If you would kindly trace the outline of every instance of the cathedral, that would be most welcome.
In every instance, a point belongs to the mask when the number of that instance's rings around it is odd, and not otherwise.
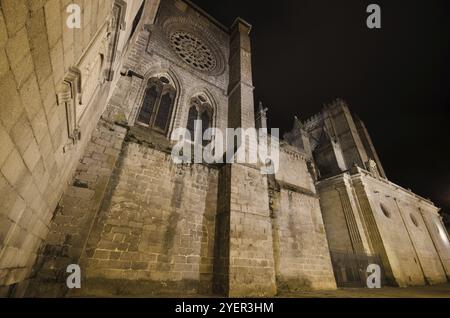
[[[280,138],[270,137],[279,142],[279,168],[271,174],[261,174],[260,167],[266,163],[175,163],[172,157],[172,134],[178,127],[194,131],[194,122],[202,122],[202,130],[209,128],[266,128],[270,111],[254,104],[252,74],[250,24],[238,17],[231,26],[225,26],[188,0],[102,0],[80,2],[78,10],[70,11],[72,1],[49,0],[35,1],[3,0],[0,10],[0,297],[133,296],[210,295],[237,297],[292,295],[307,290],[331,290],[341,287],[367,288],[368,268],[375,263],[380,268],[382,286],[406,287],[444,283],[450,278],[450,240],[437,207],[432,202],[389,180],[363,121],[351,112],[350,106],[340,98],[329,102],[314,116],[304,121],[293,116],[292,129]],[[68,265],[78,265],[81,276],[81,288],[68,288]],[[81,15],[80,26],[73,22],[77,13]]]

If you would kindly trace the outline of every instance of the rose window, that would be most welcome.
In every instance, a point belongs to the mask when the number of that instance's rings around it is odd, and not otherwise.
[[[211,50],[207,45],[197,38],[191,34],[184,32],[180,31],[178,32],[174,32],[170,37],[170,42],[173,49],[176,53],[184,62],[200,71],[207,72],[213,71],[216,67],[217,63],[216,59]]]

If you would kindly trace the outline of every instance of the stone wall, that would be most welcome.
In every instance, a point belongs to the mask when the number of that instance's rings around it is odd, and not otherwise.
[[[169,131],[167,135],[170,136],[172,130],[178,127],[186,127],[191,98],[199,93],[205,93],[212,101],[214,126],[224,131],[228,122],[228,99],[227,95],[228,83],[228,70],[229,38],[228,31],[210,17],[204,14],[199,14],[198,10],[179,0],[168,0],[163,2],[159,8],[155,23],[147,25],[137,36],[136,42],[130,49],[130,53],[124,65],[124,72],[131,70],[136,74],[120,78],[118,85],[123,96],[112,102],[125,113],[125,120],[132,126],[141,106],[148,79],[154,76],[163,74],[173,82],[177,91],[176,101]],[[169,36],[171,32],[180,30],[186,31],[217,48],[216,56],[223,67],[216,73],[201,72],[183,62],[174,52],[170,45]],[[144,20],[144,24],[149,22]]]
[[[162,294],[174,292],[210,294],[212,292],[213,264],[218,173],[217,168],[200,165],[175,165],[169,154],[129,140],[124,146],[117,166],[110,183],[99,214],[94,226],[81,262],[86,283],[82,293],[105,294]]]
[[[255,127],[249,24],[240,18],[228,29],[189,2],[175,0],[146,0],[121,1],[117,0],[0,0],[0,232],[0,296],[21,296],[210,294],[215,293],[228,296],[270,296],[307,289],[332,289],[336,287],[331,265],[329,249],[381,255],[387,278],[399,286],[444,282],[450,273],[450,244],[435,205],[383,179],[376,178],[360,169],[320,182],[318,198],[311,156],[285,144],[281,147],[279,171],[273,176],[262,175],[257,165],[236,164],[205,165],[175,165],[170,157],[171,143],[167,138],[173,129],[186,126],[191,97],[202,92],[210,100],[213,113],[212,127],[221,128]],[[338,101],[307,123],[313,147],[321,142],[315,155],[319,168],[329,169],[322,176],[349,169],[354,163],[364,167],[369,152],[378,160],[374,148],[362,123],[355,124],[346,105]],[[134,125],[135,118],[141,106],[148,79],[154,76],[166,76],[176,89],[175,105],[166,137]],[[176,52],[170,39],[174,32],[186,32],[208,48],[215,63],[211,69],[202,69]],[[82,289],[68,292],[65,281],[68,264],[80,264],[82,274]],[[72,2],[82,7],[82,25],[80,29],[68,29],[66,25],[66,6]]]
[[[361,209],[360,204],[355,195],[349,175],[343,175],[319,183],[320,203],[329,245],[331,251],[342,253],[355,253],[370,254],[374,252],[366,230],[366,224],[361,213]]]
[[[314,151],[314,158],[322,178],[328,178],[339,174],[350,169],[355,165],[368,169],[370,169],[369,159],[375,165],[374,170],[377,170],[381,177],[386,178],[385,173],[370,136],[363,122],[356,116],[351,113],[347,104],[342,99],[338,99],[323,107],[322,111],[308,120],[304,123],[305,130],[309,133],[311,144]]]
[[[367,226],[368,222],[364,218],[361,204],[357,198],[351,177],[347,174],[343,174],[320,182],[318,187],[320,192],[322,211],[329,244],[332,251],[348,253],[357,253],[370,254],[374,253],[373,245],[369,236]]]
[[[449,234],[448,229],[446,230],[444,226],[440,215],[436,211],[435,207],[431,207],[427,204],[426,206],[422,206],[421,211],[424,223],[430,234],[431,238],[438,253],[446,274],[448,280],[450,280],[450,238]]]
[[[278,195],[278,203],[273,210],[274,242],[277,287],[279,293],[293,292],[311,289],[335,289],[336,286],[331,265],[330,256],[321,214],[318,197],[300,193],[292,190],[281,189]]]
[[[65,72],[81,57],[91,41],[96,39],[109,11],[110,1],[102,1],[88,4],[84,9],[94,13],[85,15],[84,26],[89,26],[81,31],[63,32],[66,16],[64,3],[58,0],[48,1],[2,0],[0,11],[0,91],[2,95],[0,102],[0,142],[2,146],[0,150],[0,189],[1,195],[0,222],[2,226],[0,233],[0,286],[11,285],[22,281],[28,276],[35,259],[37,248],[48,232],[49,223],[58,201],[88,138],[92,124],[86,120],[80,123],[83,135],[80,144],[66,152],[65,147],[68,142],[65,108],[57,105],[56,92],[58,85],[62,82]],[[89,105],[85,115],[90,118],[98,118],[100,109]]]
[[[111,87],[116,82],[108,74],[116,74],[127,46],[133,23],[110,25],[114,3],[121,5],[123,18],[133,19],[143,1],[128,1],[116,2],[112,0],[86,1],[46,0],[2,0],[0,8],[0,91],[2,96],[0,103],[0,191],[0,293],[7,294],[13,291],[6,286],[11,286],[26,280],[35,261],[38,248],[47,235],[51,220],[64,191],[71,180],[79,159],[82,155],[101,114],[105,110]],[[81,79],[78,97],[67,101],[74,104],[74,123],[68,116],[67,105],[56,97],[61,91],[63,82],[75,67]],[[73,3],[81,7],[81,27],[72,29],[67,27],[66,21],[70,13],[66,12],[67,6]],[[18,294],[22,293],[26,284],[21,284]],[[151,6],[155,1],[146,1]],[[68,130],[72,123],[74,130]]]
[[[228,269],[227,281],[228,289],[224,293],[230,297],[253,296],[272,296],[276,294],[272,226],[270,216],[267,177],[261,174],[258,168],[237,164],[224,166],[226,170],[224,183],[230,188],[224,192],[229,196],[220,198],[230,203],[223,206],[226,210],[222,211],[225,215],[218,226],[225,229],[221,231],[228,234],[224,241],[226,251],[220,254],[229,257],[224,262]]]
[[[277,171],[275,171],[275,177],[277,181],[286,184],[301,188],[306,192],[315,193],[316,191],[313,178],[307,164],[308,158],[305,154],[299,151],[295,148],[284,144],[280,145],[279,160],[280,163]]]
[[[309,172],[305,156],[295,150],[282,147],[280,154],[280,166],[275,176],[269,177],[271,210],[273,234],[273,243],[276,277],[278,292],[285,293],[311,289],[334,289],[336,286],[331,265],[329,249],[320,209],[319,200],[312,178]]]
[[[40,250],[39,256],[33,269],[33,278],[27,290],[27,296],[64,296],[68,291],[66,284],[66,269],[69,264],[80,264],[80,259],[85,251],[88,238],[91,233],[95,219],[99,210],[118,159],[126,133],[125,128],[101,120],[94,131],[83,156],[75,172],[74,178],[66,190],[51,222],[49,232]]]
[[[447,258],[443,248],[441,252],[435,247],[445,245],[445,240],[437,239],[438,233],[435,225],[431,230],[424,222],[427,218],[437,217],[437,208],[429,202],[383,179],[375,178],[368,173],[361,169],[353,169],[352,174],[345,174],[321,181],[318,185],[321,201],[321,206],[330,249],[354,253],[378,254],[383,264],[387,282],[393,284],[401,286],[431,284],[446,282],[446,277],[442,260]]]
[[[327,127],[330,133],[338,140],[347,169],[349,169],[356,163],[359,167],[364,167],[368,159],[367,155],[359,135],[352,116],[348,107],[343,101],[337,100],[325,110],[330,119],[330,126]]]
[[[411,193],[382,180],[377,179],[363,173],[361,177],[361,182],[355,186],[364,185],[365,193],[372,207],[374,216],[394,274],[399,285],[413,285],[427,283],[433,284],[447,281],[441,261],[428,231],[421,216],[420,207],[427,206],[426,213],[433,209],[435,214],[438,208]],[[381,207],[383,205],[387,211],[388,217],[384,214]]]

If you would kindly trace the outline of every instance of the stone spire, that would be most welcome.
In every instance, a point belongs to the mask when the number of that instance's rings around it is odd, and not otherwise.
[[[294,119],[293,130],[304,130],[304,126],[300,119],[296,116],[294,116]]]
[[[284,134],[283,138],[290,144],[295,147],[304,152],[310,158],[312,158],[312,152],[308,134],[304,128],[304,126],[300,119],[296,116],[294,116],[294,121],[292,130]]]
[[[259,106],[256,118],[256,128],[267,128],[267,114],[268,108],[266,107],[264,108],[262,102],[259,102]]]

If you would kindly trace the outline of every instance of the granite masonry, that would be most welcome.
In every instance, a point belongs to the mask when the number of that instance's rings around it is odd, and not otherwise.
[[[0,0],[0,297],[41,297],[139,295],[178,295],[269,296],[291,294],[310,289],[335,289],[341,286],[365,286],[366,264],[377,263],[382,268],[383,284],[402,287],[446,282],[450,276],[450,241],[437,207],[431,202],[389,181],[363,122],[352,114],[344,101],[336,100],[326,105],[319,114],[303,122],[295,118],[292,130],[280,139],[279,169],[273,174],[260,174],[261,161],[255,164],[201,163],[174,163],[171,154],[174,143],[169,136],[178,128],[185,127],[194,132],[194,120],[201,120],[204,128],[243,128],[266,127],[266,110],[261,107],[255,113],[251,61],[250,25],[238,17],[231,27],[224,26],[188,0]],[[82,289],[67,289],[67,267],[77,263],[81,268]],[[73,4],[80,8],[81,28],[69,28],[67,22]]]

